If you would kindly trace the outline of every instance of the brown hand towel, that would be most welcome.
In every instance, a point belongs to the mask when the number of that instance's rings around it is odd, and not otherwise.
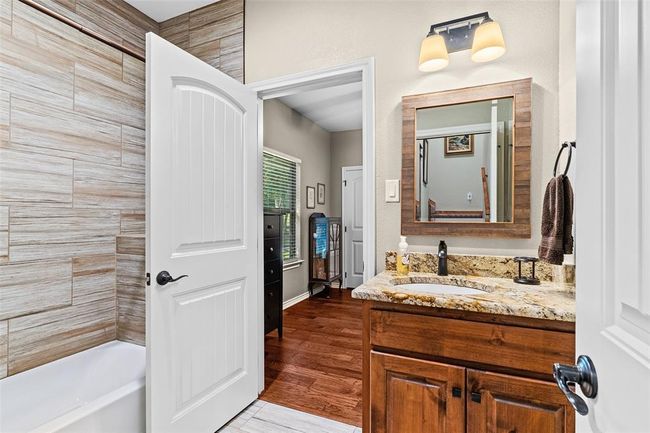
[[[569,180],[565,175],[560,175],[550,180],[547,186],[543,203],[541,230],[542,238],[538,253],[540,259],[552,264],[561,265],[563,262],[564,254],[573,254],[572,222],[573,216],[573,191]]]

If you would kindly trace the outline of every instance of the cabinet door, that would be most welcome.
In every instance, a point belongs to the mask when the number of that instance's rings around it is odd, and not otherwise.
[[[473,433],[574,433],[574,410],[554,383],[505,375],[472,370],[467,370],[467,431]]]
[[[465,405],[464,401],[465,369],[445,364],[380,353],[372,351],[370,361],[371,377],[370,381],[371,419],[371,433],[465,433]]]

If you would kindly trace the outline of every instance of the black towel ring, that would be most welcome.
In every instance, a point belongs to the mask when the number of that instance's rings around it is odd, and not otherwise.
[[[553,176],[557,176],[557,169],[560,157],[565,148],[569,148],[569,153],[566,166],[563,175],[566,176],[568,172],[570,166],[572,155],[572,149],[576,147],[576,141],[570,142],[563,142],[559,151],[554,165]]]

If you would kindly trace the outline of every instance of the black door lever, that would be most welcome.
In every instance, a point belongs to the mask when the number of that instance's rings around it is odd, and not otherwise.
[[[585,355],[580,355],[577,360],[577,364],[572,366],[555,363],[553,369],[553,375],[556,380],[558,386],[562,391],[573,407],[579,414],[584,416],[588,414],[589,409],[587,403],[578,395],[569,388],[569,384],[574,384],[579,386],[585,397],[594,399],[598,392],[597,374],[593,363],[589,357]]]
[[[183,278],[188,277],[188,275],[182,275],[176,278],[174,278],[166,271],[162,271],[157,275],[156,279],[157,283],[162,286],[166,285],[166,284],[171,282],[175,282]]]

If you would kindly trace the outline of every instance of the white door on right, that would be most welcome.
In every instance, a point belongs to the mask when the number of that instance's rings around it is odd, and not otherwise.
[[[342,167],[342,217],[344,228],[344,248],[343,252],[344,268],[344,287],[355,288],[363,283],[364,260],[363,255],[363,166]]]
[[[576,299],[577,303],[576,354],[590,356],[597,373],[598,390],[594,399],[586,399],[589,412],[586,416],[577,416],[576,429],[578,433],[650,433],[650,2],[642,0],[579,0],[577,4],[577,138],[576,205]]]

